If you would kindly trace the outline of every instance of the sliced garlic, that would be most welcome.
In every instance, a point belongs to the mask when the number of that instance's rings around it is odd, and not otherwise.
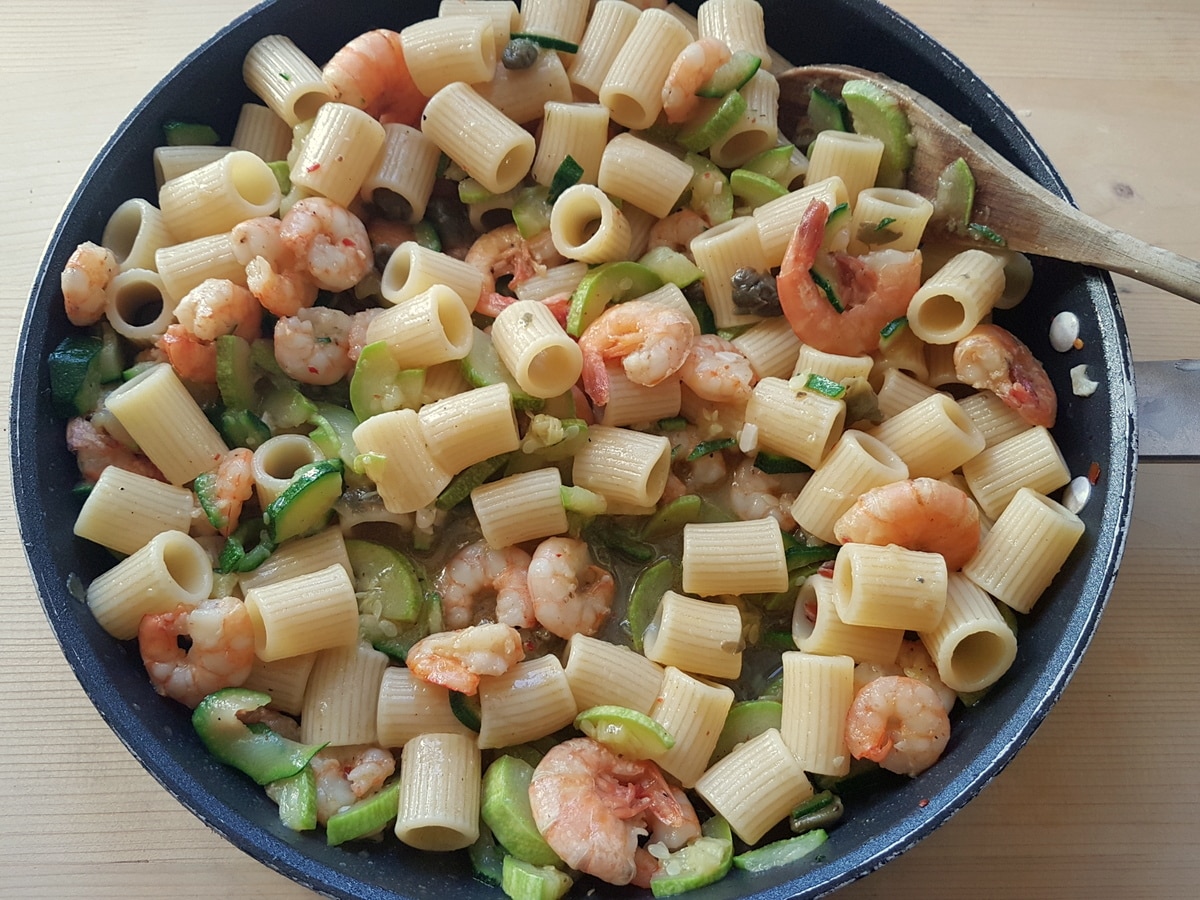
[[[1093,381],[1088,377],[1086,365],[1081,364],[1070,369],[1070,374],[1072,385],[1072,391],[1076,396],[1085,397],[1089,397],[1093,395],[1099,386],[1099,382]]]
[[[1049,334],[1049,339],[1052,347],[1059,352],[1065,352],[1073,348],[1079,335],[1080,325],[1078,317],[1073,312],[1065,311],[1055,316],[1051,323]]]

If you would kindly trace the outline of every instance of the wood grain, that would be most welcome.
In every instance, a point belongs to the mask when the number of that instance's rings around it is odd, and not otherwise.
[[[912,851],[836,895],[847,898],[1192,898],[1200,881],[1196,836],[1200,823],[1200,614],[1195,599],[1199,581],[1200,467],[1148,466],[1142,468],[1125,564],[1093,645],[1058,706],[1009,768],[959,815]],[[1195,147],[1200,143],[1200,5],[1191,0],[957,0],[892,0],[892,6],[928,30],[981,75],[1020,116],[1061,172],[1082,209],[1112,226],[1188,256],[1200,257]],[[204,898],[223,895],[292,900],[315,896],[230,846],[187,812],[145,772],[102,722],[75,681],[37,603],[13,521],[11,480],[6,471],[0,499],[0,772],[0,898]],[[39,2],[8,0],[0,43],[6,73],[5,114],[9,158],[1,169],[0,266],[0,402],[7,412],[13,354],[22,311],[43,245],[79,176],[126,112],[189,50],[251,4],[246,0],[183,4],[133,0]],[[1117,279],[1136,357],[1200,356],[1200,308],[1160,291]]]

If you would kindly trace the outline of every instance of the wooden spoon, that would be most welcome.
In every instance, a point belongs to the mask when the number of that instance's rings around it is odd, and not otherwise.
[[[960,156],[968,164],[977,184],[972,220],[1002,235],[1011,250],[1081,263],[1119,273],[1200,303],[1200,263],[1144,242],[1101,223],[1036,183],[972,133],[970,127],[955,119],[934,102],[905,85],[876,73],[844,65],[818,65],[793,68],[780,75],[780,122],[793,126],[806,115],[811,88],[815,86],[834,96],[840,96],[843,82],[853,79],[868,79],[894,96],[907,116],[916,148],[906,187],[931,199],[936,196],[939,174]],[[971,238],[946,231],[946,239],[971,243]]]

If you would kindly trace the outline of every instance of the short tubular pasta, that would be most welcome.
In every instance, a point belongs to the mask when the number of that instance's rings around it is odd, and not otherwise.
[[[304,435],[296,434],[280,434],[266,440],[254,450],[251,466],[257,495],[261,505],[265,508],[287,489],[298,470],[307,465],[324,459],[324,455],[313,440]]]
[[[798,350],[791,375],[815,374],[843,384],[854,378],[867,379],[873,364],[871,356],[847,356],[824,352],[808,345],[801,344]]]
[[[587,21],[590,4],[589,0],[523,0],[521,7],[521,26],[523,32],[551,37],[573,44],[578,44],[583,36]]]
[[[758,446],[762,449],[792,457],[814,468],[818,467],[841,435],[845,417],[845,403],[810,390],[797,394],[783,379],[763,378],[755,385],[746,409],[745,420],[757,426]]]
[[[291,147],[293,137],[291,127],[271,109],[265,105],[254,103],[243,104],[230,143],[234,149],[249,151],[268,162],[285,159]]]
[[[156,251],[154,268],[162,279],[163,287],[172,304],[176,304],[191,290],[209,278],[226,279],[240,286],[246,286],[245,266],[237,261],[230,234],[227,232],[160,248]]]
[[[763,320],[733,338],[732,342],[749,361],[757,378],[787,378],[792,374],[801,343],[785,317],[780,316]]]
[[[666,437],[610,426],[594,426],[589,429],[587,443],[574,457],[572,475],[574,484],[600,494],[613,501],[634,506],[649,506],[655,504],[662,495],[670,469],[670,442]]]
[[[854,659],[844,655],[817,655],[799,651],[790,651],[782,654],[783,678],[783,713],[781,731],[783,741],[804,771],[824,775],[842,776],[849,772],[850,756],[845,740],[845,723],[854,695]]]
[[[944,394],[936,393],[906,409],[871,430],[870,434],[890,447],[907,464],[911,478],[925,477],[939,478],[955,470],[982,450],[984,442],[982,435],[953,399]]]
[[[444,284],[433,284],[429,288],[376,316],[366,330],[366,343],[386,342],[396,363],[402,368],[423,368],[451,360],[462,359],[471,349],[475,336],[467,304],[457,292]]]
[[[732,688],[696,678],[675,667],[667,667],[658,696],[649,715],[675,738],[674,746],[656,759],[662,769],[674,776],[686,788],[691,788],[705,771],[734,698]]]
[[[826,131],[819,133],[809,151],[809,166],[805,183],[810,185],[833,176],[839,176],[844,183],[851,206],[855,205],[860,192],[874,185],[883,153],[883,143],[875,137],[848,132]]]
[[[1031,427],[1016,410],[1006,404],[992,391],[983,390],[959,399],[958,404],[972,421],[984,437],[986,449],[1027,430]]]
[[[397,198],[407,204],[408,215],[402,217],[405,222],[414,223],[423,219],[435,183],[440,151],[436,144],[418,130],[402,123],[384,124],[384,139],[382,148],[366,174],[359,188],[359,195],[364,201],[386,202],[395,207]]]
[[[637,206],[658,217],[667,216],[694,176],[693,168],[667,151],[629,133],[621,133],[608,142],[602,154],[596,183],[605,193]]]
[[[577,381],[582,371],[582,353],[545,305],[534,301],[518,300],[507,307],[495,318],[492,329],[493,345],[502,362],[523,390],[536,397],[547,398],[561,395]]]
[[[249,151],[234,150],[215,161],[165,183],[159,191],[159,206],[167,229],[178,241],[188,241],[229,231],[235,225],[246,219],[274,214],[278,209],[281,199],[279,184],[267,163]]]
[[[809,178],[807,185],[757,207],[752,214],[759,236],[760,245],[769,267],[777,267],[782,263],[787,247],[799,224],[805,211],[814,200],[820,200],[831,210],[849,201],[849,194],[845,182],[838,175],[832,175],[819,180]]]
[[[662,87],[676,57],[691,41],[691,35],[684,26],[662,9],[644,9],[614,58],[598,93],[600,102],[609,108],[613,120],[631,129],[644,129],[652,125],[662,109]]]
[[[194,505],[192,493],[187,490],[111,465],[104,469],[88,494],[74,524],[74,534],[125,555],[136,552],[158,534],[169,531],[187,532],[190,527]]]
[[[779,85],[774,75],[761,68],[740,91],[748,106],[741,118],[719,139],[709,147],[709,157],[718,166],[729,168],[739,167],[758,154],[776,146],[779,134],[778,125]]]
[[[444,470],[455,473],[487,458],[515,450],[521,445],[510,389],[504,383],[469,390],[425,405],[417,412],[426,444],[431,454]]]
[[[191,481],[195,476],[214,468],[218,459],[229,449],[169,364],[160,363],[151,366],[109,394],[105,404],[145,454],[172,484],[181,485]],[[172,410],[170,417],[162,416],[162,410]]]
[[[545,103],[541,133],[531,175],[538,184],[550,185],[555,174],[568,155],[582,168],[580,184],[596,184],[602,153],[608,139],[609,112],[602,104],[594,104],[550,101]]]
[[[160,210],[148,201],[141,198],[131,198],[118,206],[109,217],[102,235],[101,244],[112,251],[122,270],[133,269],[155,269],[155,253],[161,248],[175,243]]]
[[[271,707],[287,715],[298,716],[302,713],[306,686],[317,655],[313,652],[268,662],[255,658],[250,674],[241,686],[246,689],[263,692],[271,696]]]
[[[750,216],[740,216],[702,232],[690,242],[690,249],[698,267],[704,272],[704,293],[718,329],[758,323],[761,317],[738,311],[733,302],[732,276],[739,268],[748,267],[762,272],[769,268],[754,221]]]
[[[493,193],[503,193],[517,186],[530,170],[536,150],[534,137],[507,117],[464,82],[455,82],[437,92],[426,105],[422,121],[422,131],[469,174]]]
[[[681,565],[683,591],[704,596],[783,591],[787,585],[787,568],[781,531],[775,519],[769,516],[758,520],[711,523],[689,523],[684,529]]]
[[[951,344],[966,336],[990,311],[1004,291],[1003,263],[986,251],[970,249],[955,256],[921,286],[911,300],[907,312],[909,326],[918,337],[930,344]]]
[[[568,103],[572,100],[571,84],[559,55],[552,51],[542,51],[533,65],[525,69],[510,70],[501,64],[497,64],[493,78],[474,86],[478,93],[508,118],[521,125],[530,124],[543,117],[546,105],[551,102]]]
[[[473,508],[484,537],[490,546],[497,549],[539,538],[565,533],[569,527],[563,503],[561,474],[557,468],[549,467],[506,477],[475,488],[470,495]]]
[[[740,745],[705,772],[696,784],[696,791],[717,814],[724,817],[738,837],[750,844],[756,843],[793,809],[814,794],[800,759],[795,756],[784,741],[778,729],[770,728]]]
[[[598,96],[608,72],[619,51],[632,31],[639,17],[639,10],[624,0],[597,0],[577,52],[569,65],[568,72],[572,84],[586,95],[593,98]]]
[[[261,660],[270,661],[326,649],[354,645],[358,638],[358,608],[353,585],[345,570],[335,564],[324,569],[255,588],[246,591],[245,603],[254,625],[256,654]]]
[[[479,834],[480,789],[482,773],[480,750],[472,737],[458,733],[427,733],[412,738],[404,746],[400,767],[400,802],[394,832],[404,844],[426,851],[447,851],[461,849],[474,843]]]
[[[946,686],[959,692],[971,692],[985,689],[997,681],[1009,668],[1015,659],[1017,650],[1016,636],[999,612],[990,596],[961,573],[952,573],[949,577],[946,609],[937,628],[919,636],[936,664],[939,676]]]
[[[385,506],[392,513],[413,512],[432,503],[449,482],[453,474],[442,469],[426,445],[417,412],[408,408],[378,414],[361,423],[353,432],[353,440],[360,453],[372,455],[366,466],[367,475],[372,479]]]
[[[995,519],[1004,509],[1019,489],[1025,487],[1046,495],[1067,484],[1072,478],[1061,451],[1048,429],[1039,426],[1029,428],[984,450],[963,465],[963,474],[972,495],[989,518]]]
[[[167,182],[216,161],[233,151],[234,147],[221,145],[166,145],[155,148],[152,154],[155,169],[156,187],[160,189]]]
[[[551,208],[550,231],[555,248],[565,257],[591,263],[607,262],[626,258],[631,236],[630,226],[621,212],[602,190],[593,185],[577,184],[565,190]]]
[[[847,624],[920,631],[935,629],[940,620],[946,603],[947,573],[945,561],[940,554],[908,550],[897,545],[879,546],[849,543],[842,546],[835,563],[833,575],[836,607],[840,619]]]
[[[879,408],[885,419],[890,419],[937,393],[936,389],[897,368],[889,368],[884,371],[881,385],[876,392]],[[968,418],[975,419],[968,414]]]
[[[117,640],[134,639],[143,615],[171,612],[180,604],[189,607],[195,606],[208,597],[212,587],[212,567],[207,553],[199,543],[181,531],[167,531],[153,537],[143,546],[112,568],[95,578],[87,588],[86,602],[97,622]]]
[[[738,607],[717,602],[700,600],[669,590],[663,596],[653,619],[644,634],[644,651],[647,658],[663,666],[674,666],[688,672],[723,679],[735,679],[740,675],[742,664],[741,640],[742,622]]]
[[[457,16],[482,16],[491,19],[497,53],[509,42],[511,33],[520,29],[521,16],[516,3],[511,0],[441,0],[438,9],[438,17]]]
[[[759,57],[763,68],[770,69],[774,61],[765,36],[765,23],[761,5],[753,0],[706,0],[697,10],[697,24],[699,37],[714,37],[727,45],[731,51],[745,50]]]
[[[400,32],[404,58],[414,84],[421,93],[429,98],[453,82],[477,83],[492,79],[496,64],[496,46],[493,21],[488,16],[471,15],[442,17],[424,20],[408,26]]]
[[[894,662],[901,647],[905,632],[900,629],[845,624],[839,617],[834,596],[835,586],[833,579],[819,573],[806,579],[798,592],[792,620],[792,638],[798,649],[805,653],[823,656],[846,656],[857,662],[868,662],[887,664]]]
[[[344,207],[349,207],[373,166],[385,141],[384,126],[365,112],[345,103],[328,103],[319,110],[299,154],[291,165],[290,176],[293,185],[323,196]]]
[[[426,682],[416,676],[406,667],[394,666],[385,669],[381,680],[376,715],[376,739],[381,747],[403,747],[408,741],[427,733],[456,733],[471,738],[474,734],[462,724],[451,709],[448,688]]]
[[[333,89],[322,79],[320,68],[289,38],[282,35],[268,35],[252,46],[244,59],[242,72],[245,83],[274,112],[291,127],[314,117],[319,108],[333,98]]]
[[[677,379],[669,378],[652,387],[640,385],[630,380],[619,361],[606,361],[605,366],[608,382],[608,401],[598,417],[601,424],[609,426],[636,426],[679,415],[681,406],[681,385]]]
[[[478,744],[481,749],[507,747],[544,737],[569,725],[576,717],[577,707],[563,668],[556,656],[547,655],[519,663],[503,675],[482,679],[479,687],[480,721]]]
[[[438,285],[448,287],[459,297],[468,312],[473,312],[483,288],[483,275],[473,266],[450,255],[421,246],[414,241],[407,241],[400,244],[390,256],[381,276],[381,293],[386,302],[400,304],[420,296]]]
[[[301,741],[308,743],[326,743],[336,746],[376,743],[376,709],[381,681],[388,664],[388,657],[364,643],[324,649],[317,653],[308,678],[301,715]]]
[[[928,375],[928,369],[925,353],[927,345],[916,336],[905,322],[899,325],[891,335],[881,341],[880,348],[873,355],[875,362],[869,379],[872,386],[879,391],[884,375],[891,370],[898,370],[921,382],[925,382]]]
[[[564,658],[564,671],[579,711],[598,705],[616,704],[648,715],[657,697],[664,675],[664,669],[644,656],[624,646],[581,634],[574,634],[568,642]],[[619,680],[612,677],[614,672],[621,672]]]
[[[896,188],[870,187],[859,192],[852,214],[848,252],[859,255],[874,249],[892,249],[905,252],[917,249],[933,211],[933,204],[926,198],[911,191]]]
[[[900,457],[885,444],[863,432],[852,429],[844,432],[822,463],[801,489],[790,510],[798,525],[827,543],[837,543],[834,528],[837,521],[853,504],[860,495],[870,489],[908,478],[908,468]]]
[[[1029,488],[1020,488],[983,539],[975,556],[963,569],[963,574],[981,588],[1018,612],[1028,612],[1064,564],[1085,530],[1082,520],[1060,504]]]
[[[175,303],[166,293],[161,276],[155,271],[148,269],[131,268],[122,270],[110,283],[106,316],[114,331],[134,343],[143,346],[149,346],[165,333],[170,324],[175,321],[174,314]]]
[[[349,577],[353,575],[343,535],[339,527],[329,526],[313,535],[288,541],[268,557],[262,564],[252,571],[239,575],[239,585],[244,593],[250,589],[323,570],[332,565],[340,565]]]

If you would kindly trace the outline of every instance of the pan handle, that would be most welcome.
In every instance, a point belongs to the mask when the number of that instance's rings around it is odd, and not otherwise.
[[[1156,361],[1136,361],[1134,365],[1140,462],[1200,462],[1200,360],[1195,359]]]

